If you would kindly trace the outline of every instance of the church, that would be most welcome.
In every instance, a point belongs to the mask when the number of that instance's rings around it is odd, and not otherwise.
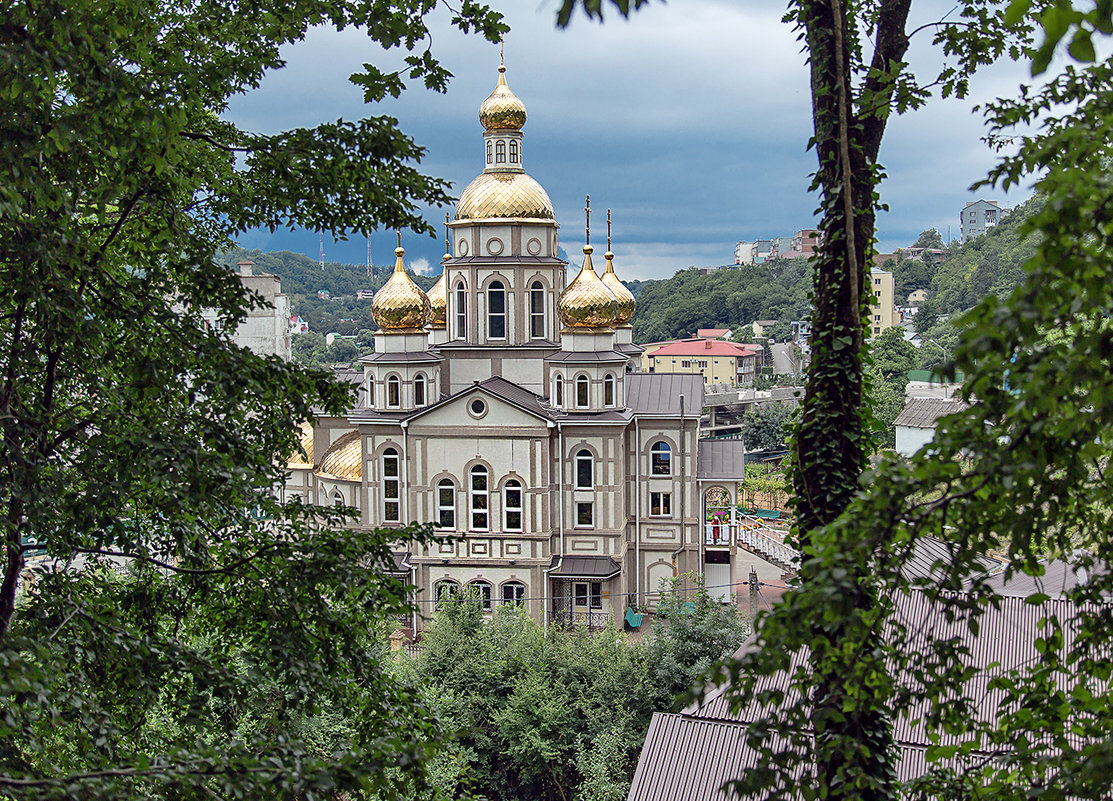
[[[700,375],[639,372],[640,347],[631,340],[635,299],[618,278],[609,249],[600,275],[586,245],[582,265],[569,282],[567,263],[558,257],[558,226],[548,193],[524,169],[526,107],[510,89],[501,64],[497,85],[480,107],[483,171],[463,190],[448,228],[442,276],[427,295],[408,276],[400,245],[393,275],[374,297],[375,352],[364,357],[359,405],[342,418],[321,417],[303,430],[302,451],[290,460],[286,492],[310,503],[355,506],[361,527],[401,527],[408,522],[431,522],[454,541],[426,546],[402,540],[395,545],[397,568],[417,590],[418,609],[407,627],[419,633],[437,604],[470,587],[489,611],[501,604],[523,604],[534,618],[549,625],[621,626],[627,609],[653,606],[661,579],[692,571],[725,600],[746,577],[732,530],[744,459],[741,441],[699,440],[704,386]]]

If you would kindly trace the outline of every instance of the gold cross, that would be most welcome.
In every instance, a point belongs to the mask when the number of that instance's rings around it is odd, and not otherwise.
[[[446,253],[450,253],[449,231],[448,227],[450,220],[450,215],[446,210],[445,217],[445,237]]]
[[[586,215],[585,234],[586,240],[585,244],[590,244],[590,195],[586,195],[586,204],[585,209]]]
[[[499,40],[500,52],[500,67],[504,67],[504,60],[503,47],[504,41],[501,35]]]
[[[397,239],[397,247],[401,248],[402,246],[401,237],[401,233],[400,229],[396,229]]]
[[[611,209],[607,208],[607,250],[611,252]]]

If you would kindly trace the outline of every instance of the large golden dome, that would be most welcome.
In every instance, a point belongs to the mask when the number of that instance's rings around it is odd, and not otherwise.
[[[313,428],[312,424],[308,422],[302,422],[300,426],[299,437],[299,449],[295,450],[289,457],[288,462],[288,467],[312,467],[314,454],[313,447],[314,443]]]
[[[362,481],[362,442],[360,432],[352,431],[343,435],[327,449],[316,472],[322,476],[354,481]]]
[[[443,272],[428,293],[431,309],[428,324],[431,328],[442,329],[446,328],[446,273]]]
[[[608,250],[604,255],[606,262],[606,267],[601,280],[614,295],[617,301],[617,313],[614,325],[628,325],[636,309],[636,301],[634,297],[617,276],[613,267],[613,260],[614,254]]]
[[[510,90],[505,78],[505,66],[500,64],[498,82],[494,90],[481,105],[479,111],[479,119],[486,131],[504,130],[520,130],[526,122],[526,108],[520,99]]]
[[[591,259],[592,245],[585,245],[583,250],[585,257],[581,271],[559,296],[558,308],[560,317],[565,326],[571,328],[603,328],[614,324],[618,311],[618,304],[615,296],[594,271]]]
[[[419,330],[425,325],[430,315],[431,305],[428,297],[412,280],[406,272],[403,258],[405,251],[399,246],[395,251],[396,255],[396,263],[394,271],[386,283],[373,297],[371,307],[373,318],[382,330]]]
[[[495,218],[517,218],[551,220],[555,219],[553,205],[547,194],[538,182],[523,172],[484,172],[475,178],[466,188],[457,203],[455,217],[456,221]]]

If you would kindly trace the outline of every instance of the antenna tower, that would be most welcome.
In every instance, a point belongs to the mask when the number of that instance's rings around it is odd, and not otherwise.
[[[368,232],[367,239],[367,249],[366,266],[367,276],[371,278],[372,272],[371,247],[371,236]]]
[[[325,267],[325,256],[323,248],[323,233],[319,231],[319,263],[322,270],[323,271]]]

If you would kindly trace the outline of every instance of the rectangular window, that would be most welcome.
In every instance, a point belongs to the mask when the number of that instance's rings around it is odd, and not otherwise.
[[[508,531],[522,531],[522,491],[521,487],[513,486],[507,486],[505,490],[504,501],[505,506],[504,510],[505,520],[504,529]]]
[[[544,307],[545,299],[543,287],[536,285],[531,289],[530,298],[530,303],[531,337],[536,339],[545,337],[545,322]]]
[[[575,607],[587,607],[589,596],[589,585],[585,582],[576,582],[573,586],[573,602]]]
[[[590,609],[602,609],[602,600],[601,583],[590,583]]]
[[[663,492],[650,492],[650,516],[671,516],[671,493]]]
[[[449,484],[443,484],[438,487],[438,521],[441,528],[451,529],[455,527],[455,488]]]
[[[682,368],[690,368],[691,366],[691,361],[689,360],[682,360],[681,365]]]
[[[511,582],[503,585],[501,591],[503,604],[520,605],[524,602],[525,585],[515,582]]]
[[[589,528],[593,526],[593,502],[576,502],[576,519],[575,526],[578,528]]]

